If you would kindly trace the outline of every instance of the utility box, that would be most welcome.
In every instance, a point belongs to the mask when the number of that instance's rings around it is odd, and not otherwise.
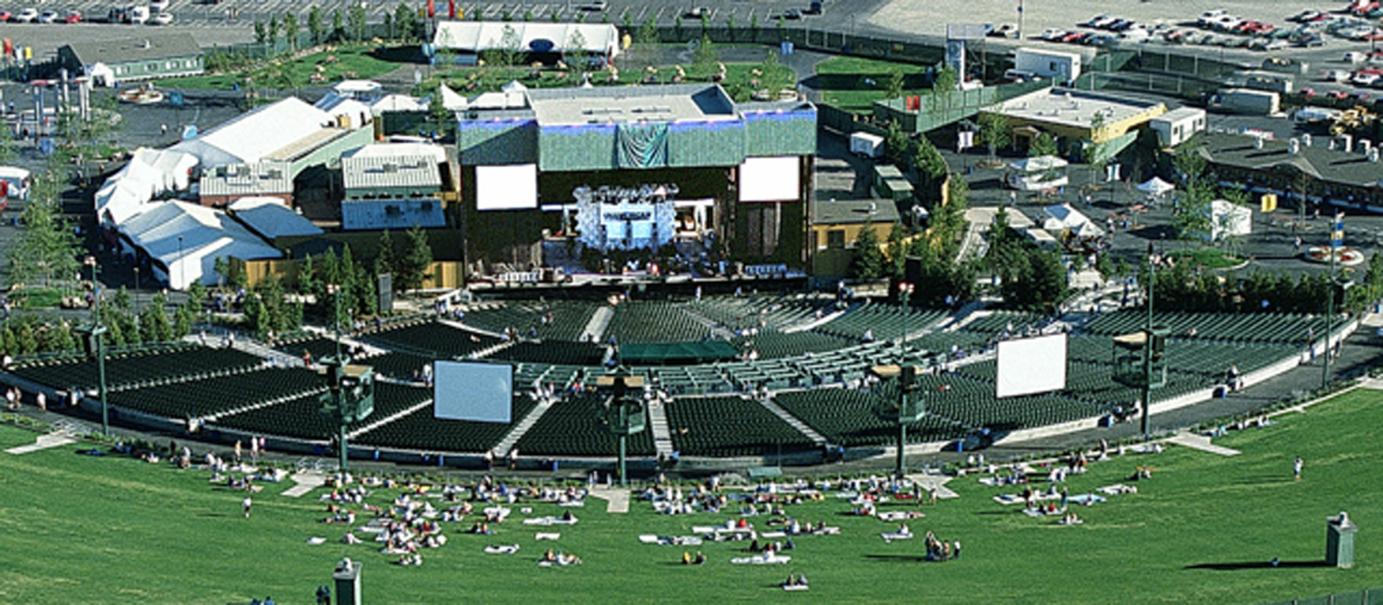
[[[1354,537],[1358,530],[1344,511],[1340,515],[1327,518],[1326,550],[1325,557],[1328,566],[1340,568],[1352,568],[1354,563]]]
[[[349,559],[343,559],[337,566],[333,574],[333,578],[335,582],[336,605],[361,605],[361,581],[360,577],[362,562],[353,562]]]

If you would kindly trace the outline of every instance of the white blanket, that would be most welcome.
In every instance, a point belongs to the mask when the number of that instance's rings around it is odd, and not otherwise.
[[[560,533],[546,533],[540,532],[535,535],[535,541],[556,541],[560,539]]]
[[[914,538],[914,534],[910,533],[890,532],[881,533],[882,539],[887,543],[897,540],[909,540]]]
[[[516,544],[511,545],[493,545],[484,547],[484,552],[488,554],[496,554],[511,555],[517,553],[520,547]]]
[[[544,517],[525,519],[523,525],[538,526],[571,525],[575,525],[578,520],[574,517],[570,520],[558,517]]]
[[[731,561],[732,564],[741,565],[757,565],[786,564],[791,561],[791,556],[775,555],[755,555],[757,556],[734,558]]]
[[[881,512],[876,515],[878,519],[888,522],[894,522],[924,517],[923,513],[915,511],[890,511],[888,512]]]

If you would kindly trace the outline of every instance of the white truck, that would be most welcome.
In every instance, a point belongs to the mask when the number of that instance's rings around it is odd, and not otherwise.
[[[851,134],[850,139],[850,149],[851,153],[864,157],[872,159],[877,159],[883,155],[884,145],[884,139],[879,136],[865,132],[856,132]]]
[[[1280,95],[1276,92],[1238,88],[1222,89],[1210,97],[1208,104],[1209,109],[1225,113],[1231,113],[1251,115],[1272,115],[1280,112]]]
[[[1062,84],[1068,84],[1076,80],[1082,74],[1082,55],[1074,53],[1025,47],[1020,47],[1015,52],[1013,71],[1030,73],[1038,77],[1051,78]]]

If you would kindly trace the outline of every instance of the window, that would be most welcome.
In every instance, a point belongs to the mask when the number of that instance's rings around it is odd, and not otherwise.
[[[834,229],[827,232],[827,247],[834,249],[841,249],[845,248],[845,231],[842,229]]]
[[[157,72],[159,69],[158,63],[148,63],[145,69],[149,72]]]

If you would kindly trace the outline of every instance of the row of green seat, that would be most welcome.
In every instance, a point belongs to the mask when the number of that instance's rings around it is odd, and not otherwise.
[[[810,439],[755,401],[736,396],[704,398],[700,397],[675,399],[665,407],[673,446],[683,454],[720,457],[762,455],[783,451],[810,449],[815,446]]]

